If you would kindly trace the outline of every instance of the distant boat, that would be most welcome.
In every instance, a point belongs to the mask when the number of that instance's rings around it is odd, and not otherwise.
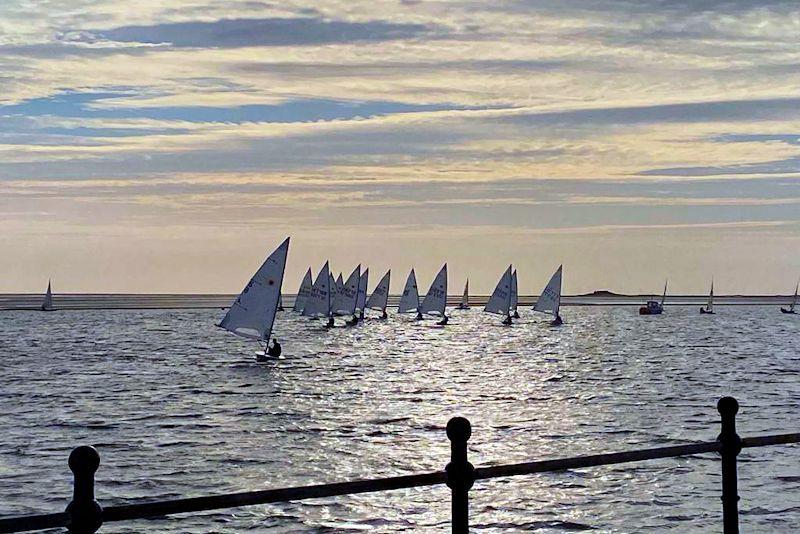
[[[51,282],[49,279],[47,288],[41,307],[41,311],[54,311],[53,302],[52,292],[51,287]]]
[[[387,318],[386,307],[387,307],[390,282],[391,270],[388,270],[375,288],[366,303],[366,308],[376,310],[382,312],[382,318]]]
[[[502,324],[512,325],[512,318],[510,314],[511,304],[512,268],[510,264],[499,281],[491,296],[484,307],[485,312],[498,314],[506,316]]]
[[[800,281],[799,281],[794,294],[793,299],[788,309],[781,307],[781,312],[787,314],[796,314],[796,310],[795,310],[798,298],[798,288],[800,288]]]
[[[367,291],[369,275],[369,270],[367,267],[361,274],[359,281],[358,292],[356,300],[356,310],[358,313],[360,318],[363,319],[366,307]]]
[[[444,264],[435,278],[427,292],[418,310],[418,318],[422,318],[422,314],[429,314],[438,316],[442,318],[439,324],[443,325],[447,324],[448,320],[445,314],[446,306],[448,276],[447,275],[447,264]]]
[[[297,296],[294,303],[293,311],[298,312],[302,312],[304,306],[313,286],[313,281],[311,268],[309,267],[304,277],[298,290]]]
[[[349,276],[346,282],[343,283],[341,288],[337,288],[336,298],[334,299],[332,311],[334,315],[355,316],[356,303],[361,272],[361,267],[359,264]]]
[[[398,307],[398,313],[405,313],[418,312],[420,307],[418,289],[414,269],[412,268],[407,279]]]
[[[457,309],[461,310],[465,310],[470,308],[469,303],[469,279],[467,278],[464,289],[462,297]]]
[[[511,300],[510,311],[513,318],[520,318],[518,311],[518,289],[517,272],[515,268],[512,274],[511,287]]]
[[[268,345],[278,306],[290,239],[286,238],[282,244],[270,255],[256,272],[240,294],[235,300],[218,326],[238,336],[257,340]],[[279,354],[269,354],[275,357]]]
[[[558,326],[562,324],[562,320],[559,313],[561,296],[562,282],[563,264],[554,273],[542,292],[533,308],[534,311],[553,315],[554,319],[550,324],[554,326]]]
[[[327,260],[322,269],[319,273],[306,300],[302,313],[303,316],[312,317],[328,317],[328,327],[333,327],[333,322],[331,293],[336,281],[330,276],[329,263]]]
[[[639,312],[640,315],[653,315],[662,314],[663,312],[667,289],[667,282],[665,282],[664,291],[660,303],[655,300],[648,300],[645,306],[640,307]]]
[[[714,314],[713,308],[714,288],[713,279],[712,279],[710,291],[707,303],[705,307],[700,307],[700,314]]]

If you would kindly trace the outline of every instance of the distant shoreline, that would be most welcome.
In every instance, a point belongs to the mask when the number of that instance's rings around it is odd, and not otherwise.
[[[54,295],[54,305],[56,309],[67,310],[127,310],[188,309],[216,309],[227,308],[237,295],[232,294],[144,294],[122,293],[63,293]],[[625,295],[606,292],[597,292],[589,294],[562,296],[561,306],[639,306],[649,299],[660,299],[660,295]],[[786,305],[792,300],[792,295],[720,295],[714,297],[714,304],[719,306],[740,305]],[[43,298],[42,294],[0,294],[0,311],[31,310],[39,310]],[[708,295],[667,295],[666,306],[697,306],[705,304],[708,299]],[[521,307],[531,306],[537,301],[538,295],[521,295],[518,302]],[[470,297],[470,306],[479,307],[486,303],[489,295],[475,295]],[[284,304],[287,310],[292,308],[296,294],[284,294]],[[460,301],[460,295],[448,295],[448,306],[456,306]],[[397,305],[400,295],[390,295],[389,300],[389,308]]]

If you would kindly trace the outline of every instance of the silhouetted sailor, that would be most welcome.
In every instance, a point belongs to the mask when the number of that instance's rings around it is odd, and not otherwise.
[[[552,327],[553,326],[559,326],[563,324],[563,321],[560,315],[556,315],[556,318],[550,323]]]
[[[508,314],[504,320],[503,319],[502,324],[506,325],[510,325],[513,324],[512,318],[510,314]]]
[[[442,319],[436,324],[443,326],[448,324],[449,319],[446,315],[442,317]]]
[[[270,356],[276,358],[280,356],[282,352],[282,348],[280,344],[277,339],[273,338],[272,342],[272,346],[268,348],[267,353]]]

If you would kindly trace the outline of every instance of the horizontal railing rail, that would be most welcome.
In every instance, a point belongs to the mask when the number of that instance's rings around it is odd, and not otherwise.
[[[454,533],[468,532],[468,493],[474,482],[480,480],[619,464],[716,452],[722,457],[722,475],[723,526],[725,534],[738,533],[738,499],[736,458],[742,448],[750,448],[800,443],[800,433],[756,436],[742,439],[736,433],[734,419],[739,406],[735,399],[727,397],[719,400],[718,407],[721,417],[721,433],[715,441],[539,461],[474,468],[467,460],[467,442],[471,434],[471,424],[464,418],[452,418],[447,426],[447,436],[451,443],[451,460],[444,471],[344,482],[215,495],[102,507],[94,498],[94,474],[99,465],[99,455],[93,447],[83,446],[73,449],[68,462],[74,476],[73,499],[66,511],[57,513],[0,518],[0,534],[63,527],[77,534],[90,534],[97,531],[103,523],[161,517],[170,515],[264,504],[448,484],[451,489],[452,527]]]

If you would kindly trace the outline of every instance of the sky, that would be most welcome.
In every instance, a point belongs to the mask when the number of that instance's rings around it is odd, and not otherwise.
[[[392,290],[399,291],[412,265],[423,289],[447,261],[452,294],[458,293],[468,275],[474,293],[489,293],[509,262],[519,270],[521,293],[538,293],[557,266],[564,263],[564,292],[579,293],[600,289],[658,293],[667,277],[675,293],[705,293],[713,275],[717,293],[791,293],[800,273],[800,10],[796,1],[702,0],[611,0],[379,1],[137,0],[135,9],[117,0],[5,0],[0,11],[0,292],[41,292],[52,277],[55,292],[238,292],[265,258],[287,235],[292,237],[284,289],[293,293],[308,265],[316,272],[328,258],[334,270],[349,272],[359,262],[370,267],[373,285],[387,268],[393,269]]]

